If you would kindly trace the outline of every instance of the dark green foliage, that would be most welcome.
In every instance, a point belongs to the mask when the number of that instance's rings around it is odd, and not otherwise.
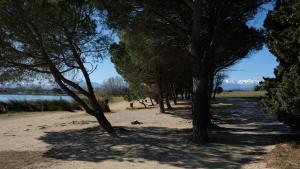
[[[151,92],[151,88],[148,86],[144,84],[141,85],[132,87],[123,97],[125,98],[123,99],[129,102],[137,101],[141,104],[146,108],[147,108],[146,104],[144,103],[144,99],[145,100],[147,96],[149,96]]]
[[[215,99],[217,93],[218,94],[223,92],[223,88],[220,86],[222,85],[224,80],[229,77],[228,76],[228,75],[224,73],[226,72],[218,72],[214,77],[214,81],[213,83],[214,87],[213,91],[212,95],[213,94],[212,98]]]
[[[300,127],[300,1],[286,0],[286,1],[277,1],[274,11],[270,12],[265,22],[265,26],[267,31],[267,43],[270,50],[277,58],[280,64],[275,71],[275,78],[266,78],[263,86],[267,92],[267,97],[263,101],[264,106],[267,111],[276,113],[281,121],[293,127]]]
[[[0,103],[0,107],[4,107],[5,109],[6,110],[1,113],[10,112],[31,112],[50,111],[69,111],[82,110],[82,108],[75,102],[71,102],[64,100],[55,100],[51,101],[47,100],[25,101],[10,100],[10,101],[4,103]]]
[[[101,126],[108,132],[114,132],[113,128],[104,115],[101,106],[97,101],[91,80],[89,75],[97,68],[97,62],[106,56],[108,47],[110,43],[111,38],[103,20],[105,16],[97,11],[89,1],[75,0],[71,1],[63,0],[47,0],[43,1],[25,0],[9,0],[0,2],[0,61],[6,64],[0,64],[1,69],[12,71],[16,69],[26,73],[29,72],[35,75],[41,75],[49,77],[55,81],[61,89],[83,107],[87,113],[95,117]],[[86,88],[78,84],[79,80],[83,82]],[[84,101],[84,99],[88,99],[90,104]]]
[[[221,87],[217,87],[216,89],[216,93],[219,94],[223,92],[225,90]]]
[[[163,106],[161,97],[165,92],[167,99],[170,92],[168,88],[172,88],[190,91],[193,89],[193,126],[194,132],[193,140],[199,142],[206,139],[209,116],[210,97],[213,90],[213,76],[219,71],[232,65],[249,54],[249,52],[259,49],[262,45],[262,40],[261,31],[256,30],[248,27],[246,23],[254,17],[259,6],[267,0],[228,0],[224,1],[216,0],[152,0],[112,1],[106,2],[108,14],[108,19],[109,25],[116,29],[123,36],[125,33],[125,38],[121,38],[126,45],[125,49],[130,49],[130,54],[144,58],[139,65],[143,65],[143,68],[152,68],[150,75],[156,76],[159,102],[162,111]]]
[[[11,100],[7,102],[0,102],[0,115],[1,113],[12,112],[32,112],[53,111],[68,111],[72,112],[78,110],[82,110],[82,108],[78,103],[74,101],[58,100],[51,100],[53,101],[47,100],[41,100],[27,101],[25,100],[21,101],[15,100]],[[108,104],[102,101],[99,101],[99,103],[104,112],[110,112],[110,108],[109,108]]]
[[[259,84],[254,87],[254,91],[260,91],[264,90],[263,83],[265,82],[260,82]]]

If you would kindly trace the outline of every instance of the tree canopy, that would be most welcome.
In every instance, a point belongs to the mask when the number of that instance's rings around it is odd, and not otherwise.
[[[276,57],[279,62],[279,66],[275,69],[275,78],[266,78],[263,86],[267,91],[267,96],[263,101],[266,111],[277,113],[279,120],[280,120],[293,127],[299,127],[300,125],[300,76],[300,27],[299,23],[300,19],[300,1],[287,0],[285,1],[277,1],[277,2],[273,11],[269,13],[267,18],[265,21],[265,25],[267,33],[267,44],[270,50]]]
[[[110,124],[105,117],[99,103],[97,102],[89,75],[96,67],[94,63],[104,56],[104,54],[108,48],[110,40],[103,28],[99,27],[103,21],[103,15],[96,10],[88,1],[62,1],[64,0],[55,1],[7,0],[9,1],[1,1],[0,6],[0,60],[6,64],[1,65],[3,69],[10,72],[16,70],[27,72],[33,72],[36,74],[50,75],[61,88],[75,100],[91,115],[96,117],[101,125],[108,131],[112,132],[113,130]],[[84,80],[88,89],[81,87],[78,83],[78,73]],[[84,96],[88,101],[87,103],[83,98],[79,97],[78,93]]]
[[[209,121],[210,96],[212,92],[213,76],[219,71],[227,67],[232,65],[242,58],[246,56],[252,51],[260,49],[263,39],[260,31],[248,27],[247,22],[254,17],[259,6],[263,4],[267,0],[251,0],[239,1],[233,0],[220,2],[216,0],[212,1],[200,0],[193,1],[189,0],[179,0],[155,1],[151,0],[133,1],[106,1],[106,3],[100,4],[100,10],[104,5],[108,14],[107,23],[122,37],[129,37],[130,41],[125,38],[123,42],[130,51],[135,50],[130,54],[137,55],[141,58],[148,58],[142,61],[143,65],[146,64],[151,65],[149,61],[158,60],[161,65],[165,70],[161,70],[162,74],[167,74],[168,69],[176,65],[177,61],[188,60],[186,64],[190,69],[190,73],[189,77],[191,80],[190,90],[194,89],[193,93],[194,139],[198,143],[207,140],[207,128]],[[157,82],[158,90],[163,89]],[[154,72],[154,75],[160,75],[160,73]],[[167,94],[169,90],[165,90]]]

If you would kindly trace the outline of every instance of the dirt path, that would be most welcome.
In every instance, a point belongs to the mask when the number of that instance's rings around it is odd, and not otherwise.
[[[112,110],[118,113],[110,113],[106,114],[110,121],[116,126],[121,126],[127,130],[120,130],[118,137],[112,137],[99,131],[95,119],[82,112],[73,113],[65,112],[34,114],[10,118],[0,118],[0,169],[28,168],[35,169],[39,168],[56,169],[111,169],[130,169],[134,168],[143,169],[204,168],[266,168],[261,158],[273,145],[280,142],[283,135],[290,134],[289,129],[276,121],[275,117],[269,114],[264,114],[261,110],[258,102],[254,100],[234,99],[218,100],[215,106],[215,117],[222,120],[216,122],[224,129],[211,131],[211,143],[201,146],[193,144],[189,141],[191,133],[191,114],[184,103],[175,107],[175,110],[164,114],[157,113],[158,108],[131,110],[124,110],[128,103],[119,103],[112,106]],[[142,125],[131,125],[134,120],[141,121]]]

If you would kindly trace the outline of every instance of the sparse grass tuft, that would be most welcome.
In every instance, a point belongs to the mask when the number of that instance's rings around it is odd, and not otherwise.
[[[280,169],[299,169],[300,167],[300,148],[299,144],[295,143],[281,144],[277,145],[266,157],[268,167],[274,167]]]

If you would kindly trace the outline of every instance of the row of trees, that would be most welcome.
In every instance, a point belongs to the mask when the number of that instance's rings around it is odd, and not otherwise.
[[[213,80],[216,73],[230,66],[246,56],[251,52],[260,49],[263,41],[261,31],[248,27],[247,22],[253,18],[259,6],[266,2],[265,0],[249,0],[239,1],[233,0],[225,1],[209,0],[211,1],[201,0],[173,0],[159,1],[154,0],[130,1],[123,0],[121,1],[105,1],[99,8],[104,9],[108,12],[108,25],[117,32],[122,42],[111,46],[112,61],[116,64],[118,70],[129,83],[137,85],[140,84],[155,85],[157,89],[161,112],[163,112],[163,94],[167,100],[172,91],[188,89],[192,90],[193,114],[193,140],[196,142],[205,142],[208,138],[207,129],[210,123],[210,102],[213,89]]]
[[[101,94],[99,95],[103,97],[116,96],[123,96],[128,90],[128,86],[127,84],[122,77],[117,76],[115,77],[111,77],[103,81],[101,85],[97,89],[97,94]]]
[[[113,133],[114,129],[105,117],[101,107],[97,101],[89,75],[96,68],[94,63],[102,59],[109,51],[118,71],[128,83],[131,89],[137,89],[143,86],[147,86],[153,95],[157,96],[161,112],[164,111],[163,103],[164,97],[167,103],[170,98],[175,98],[177,94],[183,92],[192,94],[193,132],[193,141],[200,143],[208,141],[208,134],[207,130],[210,123],[210,104],[215,75],[251,53],[261,48],[264,39],[261,31],[250,27],[247,24],[255,15],[259,7],[269,0],[229,0],[225,1],[213,0],[127,0],[87,1],[83,0],[69,1],[60,0],[50,1],[8,0],[0,2],[0,59],[2,72],[34,72],[34,75],[51,76],[60,87],[83,107],[87,113],[97,118],[101,126],[109,132]],[[113,40],[109,38],[108,27],[120,37],[120,42],[110,45]],[[83,79],[86,84],[87,88],[82,88],[77,82],[79,77]],[[81,99],[78,94],[86,97]]]

